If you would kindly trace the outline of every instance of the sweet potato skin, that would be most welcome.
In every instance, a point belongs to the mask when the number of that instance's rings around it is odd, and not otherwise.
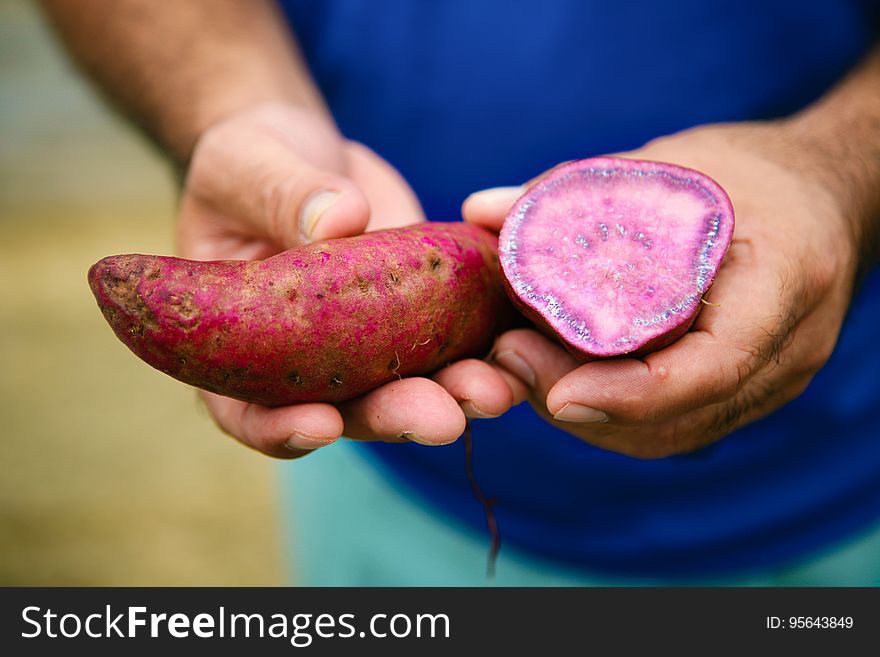
[[[271,406],[313,401],[338,402],[351,399],[398,377],[426,374],[460,358],[486,354],[495,335],[506,327],[515,313],[502,288],[498,273],[497,238],[480,228],[460,223],[425,223],[409,227],[320,242],[287,251],[262,261],[191,261],[178,258],[132,254],[107,257],[90,268],[88,280],[100,308],[119,339],[148,364],[185,383],[240,400]]]

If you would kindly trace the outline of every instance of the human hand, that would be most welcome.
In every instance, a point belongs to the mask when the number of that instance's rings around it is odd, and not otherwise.
[[[206,130],[196,145],[183,189],[178,222],[178,245],[182,257],[204,260],[266,258],[288,248],[313,241],[420,222],[425,219],[417,199],[402,177],[386,162],[363,145],[343,139],[329,120],[317,113],[283,105],[267,105],[234,115]],[[452,442],[464,432],[465,413],[501,414],[510,404],[510,390],[503,376],[481,361],[467,360],[454,363],[431,379],[414,377],[390,383],[345,404],[308,403],[272,408],[247,403],[206,392],[201,394],[212,416],[223,430],[262,453],[282,458],[295,458],[337,440],[342,435],[361,440],[413,441],[434,445]]]
[[[843,203],[810,167],[792,130],[782,123],[705,126],[659,139],[621,157],[670,162],[699,170],[714,178],[727,190],[735,208],[736,224],[733,242],[700,314],[690,332],[670,346],[641,358],[621,358],[580,363],[557,343],[532,330],[518,329],[500,336],[494,350],[496,363],[519,378],[536,410],[556,426],[596,446],[637,457],[656,458],[695,450],[769,413],[798,396],[831,355],[853,291],[859,248]],[[464,204],[465,219],[497,231],[522,188],[503,188],[473,195]]]

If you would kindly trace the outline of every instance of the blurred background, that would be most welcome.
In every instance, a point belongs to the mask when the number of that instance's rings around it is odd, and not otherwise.
[[[275,504],[275,464],[220,433],[198,403],[195,391],[144,365],[115,338],[99,312],[86,283],[87,268],[103,256],[126,252],[172,254],[175,188],[171,173],[151,146],[103,104],[62,55],[35,6],[24,0],[0,0],[0,435],[0,585],[270,585],[283,583]]]

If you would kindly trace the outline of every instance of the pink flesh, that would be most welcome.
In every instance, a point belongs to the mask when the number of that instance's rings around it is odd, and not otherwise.
[[[530,190],[511,210],[500,236],[501,268],[518,301],[546,321],[570,346],[587,355],[608,356],[631,353],[690,322],[699,310],[701,296],[709,288],[732,237],[733,211],[726,194],[714,181],[695,171],[667,164],[610,158],[594,158],[561,167]]]

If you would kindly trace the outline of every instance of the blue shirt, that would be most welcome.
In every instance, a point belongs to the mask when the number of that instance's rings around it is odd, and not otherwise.
[[[781,117],[816,100],[863,56],[876,32],[877,4],[852,0],[681,0],[676,2],[563,0],[533,3],[463,0],[417,2],[408,0],[330,1],[289,0],[284,5],[306,57],[344,135],[367,144],[402,171],[433,220],[458,220],[460,203],[469,193],[486,187],[520,183],[562,161],[634,148],[655,137],[703,123]],[[833,357],[801,397],[773,414],[696,453],[645,462],[594,448],[546,424],[525,404],[498,419],[474,422],[475,466],[482,488],[498,500],[495,510],[505,543],[586,569],[629,574],[690,576],[739,571],[783,563],[836,541],[880,519],[880,354],[875,344],[880,318],[880,277],[874,272],[857,295]],[[448,448],[377,444],[365,446],[375,463],[423,498],[426,509],[483,531],[484,516],[465,479],[462,441]]]

